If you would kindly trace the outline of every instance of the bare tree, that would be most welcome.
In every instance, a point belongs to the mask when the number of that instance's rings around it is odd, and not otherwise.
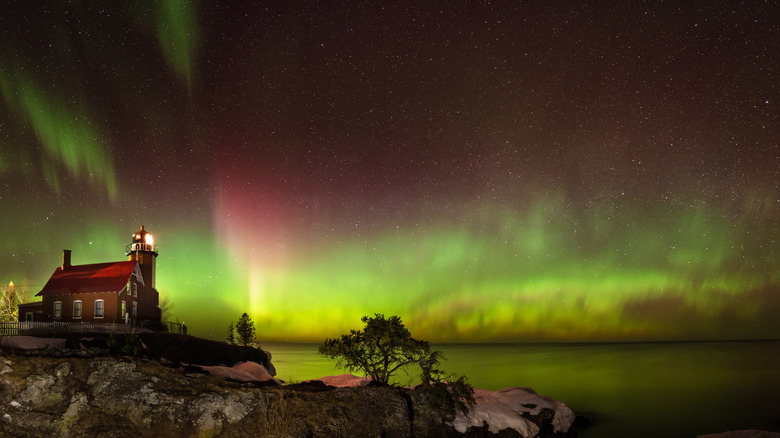
[[[161,321],[171,321],[173,318],[173,311],[175,304],[171,300],[169,295],[164,291],[159,292],[159,301],[158,305],[161,311]]]
[[[26,285],[16,286],[11,282],[7,285],[3,286],[0,292],[0,321],[18,321],[18,305],[27,301],[29,293]]]

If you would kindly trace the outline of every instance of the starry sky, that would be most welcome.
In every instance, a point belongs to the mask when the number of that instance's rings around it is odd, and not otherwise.
[[[72,249],[74,265],[122,260],[132,234],[143,224],[159,245],[157,288],[174,302],[174,317],[189,324],[191,334],[223,340],[227,325],[245,311],[254,319],[260,341],[317,341],[359,327],[362,314],[400,315],[415,337],[440,342],[595,341],[780,338],[779,184],[780,8],[776,2],[538,2],[516,1],[432,2],[248,2],[163,0],[155,2],[10,1],[0,5],[0,210],[3,216],[0,279],[37,292],[61,261],[61,249]]]

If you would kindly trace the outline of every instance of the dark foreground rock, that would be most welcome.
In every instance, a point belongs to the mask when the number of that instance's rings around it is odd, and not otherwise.
[[[247,361],[255,362],[265,366],[272,375],[276,375],[269,353],[252,347],[231,345],[224,342],[220,342],[189,336],[160,332],[139,334],[138,337],[149,350],[148,357],[159,360],[163,359],[174,362],[204,365],[232,365],[238,362]]]
[[[144,332],[135,334],[117,334],[97,333],[85,335],[63,333],[54,338],[22,336],[0,337],[0,348],[13,353],[29,356],[64,357],[98,357],[124,355],[123,347],[135,347],[132,355],[147,358],[166,363],[213,366],[219,365],[231,366],[239,362],[254,362],[264,366],[272,376],[276,374],[269,352],[256,348],[229,344],[195,337],[164,332]]]
[[[204,373],[200,368],[171,362],[163,356],[164,364],[153,358],[102,355],[97,347],[87,347],[62,350],[55,355],[41,351],[37,354],[0,348],[0,436],[33,437],[77,437],[86,436],[107,438],[134,437],[246,437],[269,436],[302,437],[463,437],[440,416],[440,412],[430,406],[424,394],[413,390],[385,387],[360,387],[338,388],[315,382],[284,386],[271,381],[264,383],[238,381]],[[484,428],[470,428],[466,436],[518,436],[505,431],[495,434]],[[76,353],[87,350],[91,357],[81,357]]]
[[[409,436],[407,402],[398,392],[388,388],[350,388],[319,392],[288,390],[235,382],[219,377],[199,373],[187,374],[145,359],[108,357],[91,359],[34,357],[5,355],[0,360],[0,395],[5,402],[0,407],[0,436],[37,437],[65,436],[122,437],[148,437],[171,436],[181,437],[322,436]]]

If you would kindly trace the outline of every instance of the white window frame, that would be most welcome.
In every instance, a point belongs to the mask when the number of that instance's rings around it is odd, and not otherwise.
[[[137,319],[137,301],[133,301],[132,306],[132,321],[136,321]]]
[[[103,299],[96,299],[93,306],[94,310],[94,318],[96,319],[100,319],[104,318],[105,312],[105,304]],[[101,303],[101,311],[99,314],[98,311],[98,303]]]
[[[53,318],[56,319],[61,319],[62,317],[62,302],[60,301],[55,301],[53,304]]]
[[[81,319],[82,317],[83,311],[83,307],[82,300],[74,300],[73,303],[73,319]],[[77,302],[79,304],[78,309],[78,314],[77,314],[76,310],[76,306]]]

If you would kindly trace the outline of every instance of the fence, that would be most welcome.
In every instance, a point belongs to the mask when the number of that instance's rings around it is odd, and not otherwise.
[[[51,335],[69,333],[129,333],[134,327],[128,324],[98,323],[68,322],[0,322],[0,336],[19,335]]]
[[[0,336],[25,335],[51,335],[69,333],[129,333],[135,328],[139,327],[148,328],[154,330],[164,330],[172,333],[187,334],[187,327],[185,324],[176,322],[161,322],[147,324],[144,320],[137,326],[129,324],[103,323],[75,322],[31,322],[21,321],[19,322],[0,322]]]
[[[174,322],[166,321],[162,323],[165,324],[168,332],[180,334],[187,335],[187,326],[183,323]]]

